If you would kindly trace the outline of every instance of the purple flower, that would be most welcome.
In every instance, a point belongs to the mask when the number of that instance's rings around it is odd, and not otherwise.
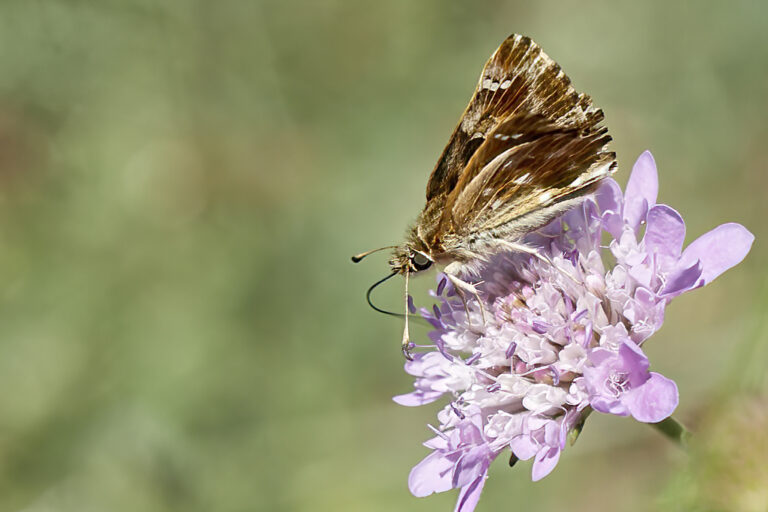
[[[473,510],[478,500],[483,487],[489,465],[498,454],[492,452],[483,431],[482,416],[478,407],[471,406],[451,431],[446,434],[438,432],[437,436],[425,443],[433,452],[412,469],[409,478],[409,487],[414,496],[421,497],[455,488],[461,489],[456,511]]]
[[[672,414],[678,404],[678,391],[675,382],[657,373],[648,371],[649,362],[640,347],[627,338],[619,348],[618,352],[600,348],[593,349],[589,355],[590,365],[584,369],[584,378],[590,399],[590,404],[596,411],[623,416],[632,415],[637,421],[654,423],[663,420]]]
[[[706,284],[745,258],[755,237],[739,224],[723,224],[684,247],[685,225],[681,216],[672,207],[657,203],[658,181],[654,159],[645,151],[635,164],[624,195],[614,180],[606,180],[593,196],[523,241],[551,260],[551,264],[522,253],[497,254],[481,271],[475,282],[483,300],[466,296],[466,306],[441,280],[435,295],[440,303],[432,310],[421,310],[434,329],[428,334],[435,350],[418,354],[404,368],[415,377],[415,391],[394,398],[401,405],[417,406],[448,397],[450,401],[438,414],[437,436],[424,444],[433,451],[412,470],[408,485],[416,497],[459,487],[457,510],[471,511],[477,504],[491,461],[508,448],[517,459],[532,460],[532,479],[539,480],[555,469],[569,432],[582,424],[589,410],[623,416],[630,415],[640,422],[658,422],[671,415],[679,402],[675,382],[649,370],[650,363],[640,347],[662,326],[667,305],[680,294]],[[605,232],[612,238],[607,247],[600,245]]]
[[[559,421],[551,421],[535,416],[527,416],[521,434],[511,439],[509,445],[515,457],[521,460],[527,460],[534,458],[532,469],[532,480],[537,481],[548,475],[555,468],[560,456],[560,452],[566,447],[566,438],[570,425],[568,414],[560,417]],[[572,413],[571,418],[576,417]]]

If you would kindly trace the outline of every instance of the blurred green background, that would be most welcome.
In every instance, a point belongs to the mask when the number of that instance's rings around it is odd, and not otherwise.
[[[566,451],[556,472],[540,483],[531,483],[527,463],[510,470],[502,459],[495,464],[478,510],[767,510],[768,417],[765,398],[768,339],[766,269],[768,226],[768,3],[753,1],[715,2],[391,1],[5,0],[0,1],[0,511],[452,511],[455,493],[416,500],[406,490],[407,472],[428,452],[421,447],[439,404],[416,409],[399,408],[390,398],[411,388],[399,350],[400,322],[376,314],[363,302],[366,287],[387,272],[383,253],[353,267],[350,254],[398,241],[423,204],[425,181],[473,89],[483,62],[509,33],[531,35],[605,111],[621,166],[617,181],[625,183],[635,157],[650,148],[660,168],[661,199],[683,213],[691,239],[724,221],[741,222],[758,236],[748,260],[706,288],[681,298],[669,308],[665,327],[646,347],[655,368],[678,382],[682,396],[678,416],[697,431],[690,458],[649,428],[626,419],[593,415],[578,445]],[[392,282],[378,292],[381,304],[399,308],[401,284]],[[426,276],[415,289],[420,296],[434,281]]]

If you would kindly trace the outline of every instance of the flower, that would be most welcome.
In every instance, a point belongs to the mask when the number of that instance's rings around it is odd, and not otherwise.
[[[489,465],[498,454],[493,452],[484,434],[480,408],[468,407],[466,415],[462,414],[461,420],[446,434],[438,431],[436,437],[423,444],[434,451],[412,469],[409,479],[409,486],[414,496],[426,496],[435,492],[441,492],[457,487],[461,488],[458,507],[468,510],[473,509],[480,497]]]
[[[407,372],[415,377],[415,391],[394,398],[400,405],[417,406],[449,397],[450,401],[438,414],[439,427],[430,427],[438,435],[424,444],[433,451],[410,472],[409,488],[416,497],[460,488],[456,511],[472,511],[477,503],[491,462],[509,447],[514,459],[532,460],[532,480],[540,480],[555,468],[570,432],[579,431],[590,410],[622,416],[630,415],[640,422],[658,422],[670,416],[678,404],[678,391],[674,381],[649,370],[650,364],[641,347],[662,325],[667,304],[679,295],[707,284],[746,256],[755,237],[739,224],[723,224],[683,248],[685,225],[681,216],[671,207],[656,203],[658,188],[656,165],[649,151],[637,159],[624,194],[614,180],[605,180],[595,194],[523,241],[536,248],[543,259],[520,253],[498,254],[487,263],[474,281],[482,297],[458,296],[443,275],[434,294],[440,304],[420,313],[435,327],[429,334],[431,343],[404,365]],[[605,232],[612,238],[607,247],[600,244]]]
[[[590,398],[590,404],[596,411],[623,416],[632,415],[637,421],[654,423],[662,420],[671,415],[678,403],[678,392],[675,382],[659,374],[648,371],[649,361],[636,344],[627,338],[619,348],[618,354],[611,350],[597,348],[592,350],[590,354],[591,366],[584,368],[584,377]]]

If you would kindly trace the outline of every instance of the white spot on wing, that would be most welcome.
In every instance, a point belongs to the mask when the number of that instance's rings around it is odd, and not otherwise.
[[[547,202],[551,199],[553,195],[551,191],[548,190],[541,193],[538,198],[539,203],[543,204]]]
[[[589,178],[589,174],[585,173],[580,175],[570,183],[569,187],[578,187],[584,183]]]
[[[513,180],[513,182],[519,185],[523,185],[529,181],[530,173],[526,173]]]
[[[508,79],[504,81],[499,85],[499,88],[503,90],[504,90],[510,87],[512,81]]]

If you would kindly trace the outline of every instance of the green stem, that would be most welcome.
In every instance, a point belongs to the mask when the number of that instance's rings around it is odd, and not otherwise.
[[[692,434],[678,421],[671,416],[657,423],[651,424],[651,426],[655,428],[666,437],[683,448],[687,448],[688,441]]]

